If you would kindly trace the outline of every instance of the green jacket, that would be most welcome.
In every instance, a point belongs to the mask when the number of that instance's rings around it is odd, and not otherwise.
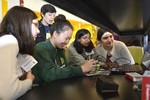
[[[38,61],[37,65],[33,67],[32,72],[35,76],[35,83],[43,84],[44,83],[55,80],[59,79],[72,77],[75,76],[81,76],[82,74],[82,70],[80,66],[76,66],[76,67],[70,65],[69,66],[65,56],[65,54],[63,49],[58,49],[54,48],[50,41],[51,40],[46,40],[46,41],[38,43],[37,45],[36,43],[35,50],[35,54],[34,56],[37,61]]]

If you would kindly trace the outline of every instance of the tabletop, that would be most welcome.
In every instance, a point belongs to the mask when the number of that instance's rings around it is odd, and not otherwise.
[[[96,86],[96,81],[99,76],[91,76],[89,77],[85,76],[81,77],[76,77],[65,79],[58,80],[51,82],[48,83],[42,86],[40,86],[34,87],[30,90],[24,95],[21,97],[17,99],[20,100],[141,100],[141,93],[137,91],[136,92],[133,88],[134,83],[131,81],[125,78],[124,75],[113,75],[111,74],[107,77],[109,77],[120,86],[117,93],[105,93],[103,94],[97,91]]]

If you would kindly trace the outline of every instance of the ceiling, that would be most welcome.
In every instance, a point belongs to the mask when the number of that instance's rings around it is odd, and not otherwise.
[[[149,32],[150,22],[150,0],[44,0],[52,4],[69,12],[91,23],[99,27],[106,27],[110,29],[120,35],[129,35],[146,34]]]

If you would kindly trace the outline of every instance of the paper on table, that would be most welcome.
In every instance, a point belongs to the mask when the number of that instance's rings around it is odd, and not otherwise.
[[[19,76],[22,76],[26,72],[30,71],[32,67],[34,67],[37,64],[37,61],[31,56],[26,54],[20,54],[18,55],[18,62],[19,62],[19,66],[21,67],[19,68]],[[22,74],[22,75],[21,75]]]

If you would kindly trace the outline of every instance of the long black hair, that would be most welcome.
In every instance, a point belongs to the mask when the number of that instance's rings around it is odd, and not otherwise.
[[[78,40],[81,39],[82,36],[86,34],[90,34],[91,35],[89,31],[86,29],[82,29],[78,30],[75,37],[75,42],[74,40],[73,45],[78,53],[81,54],[82,54],[84,50],[87,52],[91,52],[94,47],[93,43],[91,40],[90,43],[87,47],[86,45],[86,47],[81,44]]]
[[[6,14],[1,23],[0,30],[0,36],[7,35],[5,34],[10,34],[12,35],[17,39],[19,47],[19,53],[26,54],[28,54],[33,55],[34,49],[35,44],[34,39],[32,35],[32,31],[31,26],[32,28],[31,24],[32,26],[32,20],[37,18],[36,14],[31,10],[27,8],[19,6],[15,6],[11,8]]]
[[[71,29],[73,30],[73,27],[71,23],[66,19],[64,15],[59,15],[56,19],[55,17],[55,21],[51,26],[50,32],[53,36],[54,31],[58,32],[59,35],[61,32],[65,32],[66,30]],[[60,17],[63,16],[64,16],[64,18]]]

